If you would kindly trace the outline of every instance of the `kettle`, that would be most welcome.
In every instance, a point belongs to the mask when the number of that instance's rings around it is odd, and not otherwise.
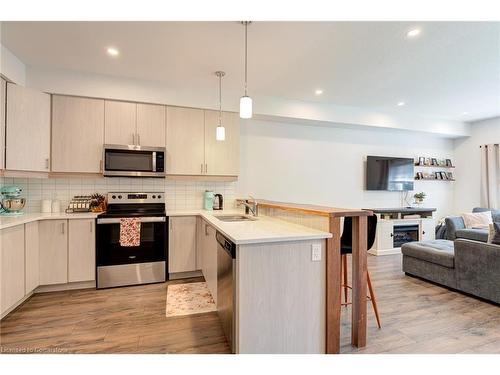
[[[214,194],[213,210],[223,210],[223,196],[220,194]]]

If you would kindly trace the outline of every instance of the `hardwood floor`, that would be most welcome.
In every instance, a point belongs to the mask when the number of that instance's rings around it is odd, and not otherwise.
[[[0,352],[5,353],[13,352],[64,353],[230,353],[216,312],[180,317],[165,318],[166,288],[164,283],[142,286],[101,290],[85,290],[37,294],[0,322]],[[377,299],[383,329],[378,330],[371,304],[367,306],[368,333],[366,347],[360,349],[350,346],[350,308],[342,308],[341,353],[500,353],[500,307],[418,279],[406,276],[401,271],[401,255],[369,257],[368,264]]]
[[[165,318],[166,298],[166,284],[152,284],[150,285],[100,290],[85,290],[36,294],[22,306],[2,320],[0,324],[0,340],[1,352],[90,353],[230,353],[229,349],[216,312],[178,317]],[[200,281],[200,279],[191,279],[188,281]]]

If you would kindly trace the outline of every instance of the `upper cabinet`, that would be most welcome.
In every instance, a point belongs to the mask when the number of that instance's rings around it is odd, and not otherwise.
[[[53,95],[52,102],[52,172],[81,173],[102,173],[102,160],[104,136],[104,100],[76,97]]]
[[[50,167],[50,95],[31,89],[8,83],[7,88],[6,121],[6,169],[12,170],[27,171],[48,172]]]
[[[105,100],[105,144],[130,145],[156,147],[165,147],[165,106],[159,105],[137,103]]]
[[[105,100],[105,144],[130,145],[136,145],[136,129],[137,107],[136,103]]]
[[[137,105],[137,121],[136,126],[137,140],[137,144],[141,146],[158,147],[165,147],[166,119],[166,107],[162,105],[145,104],[139,103]]]
[[[167,107],[167,124],[166,147],[167,154],[166,159],[166,173],[177,175],[199,175],[204,174],[205,167],[204,154],[204,111],[200,109],[185,108],[179,107]]]
[[[239,119],[236,113],[223,112],[222,122],[225,128],[226,136],[225,141],[216,141],[216,129],[218,122],[218,112],[187,108],[175,107],[167,107],[167,174],[174,175],[200,175],[223,176],[237,176],[239,172]]]
[[[4,169],[5,167],[4,154],[5,156],[5,117],[6,95],[6,81],[2,78],[0,78],[0,170]]]
[[[216,128],[218,124],[219,113],[216,111],[205,111],[205,161],[206,165],[205,174],[210,175],[225,175],[236,176],[239,172],[239,118],[238,113],[222,112],[222,124],[225,129],[225,141],[216,141]]]

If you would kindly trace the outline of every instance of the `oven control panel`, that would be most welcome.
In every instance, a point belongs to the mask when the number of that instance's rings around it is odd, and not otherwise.
[[[141,203],[162,203],[164,200],[164,192],[153,192],[141,193],[119,192],[109,192],[108,195],[108,204],[112,204]]]

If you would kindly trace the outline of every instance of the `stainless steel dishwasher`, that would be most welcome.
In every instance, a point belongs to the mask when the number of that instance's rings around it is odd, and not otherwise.
[[[224,332],[232,352],[235,353],[234,337],[235,339],[235,279],[236,245],[219,232],[216,232],[217,246],[217,310],[222,326]]]

